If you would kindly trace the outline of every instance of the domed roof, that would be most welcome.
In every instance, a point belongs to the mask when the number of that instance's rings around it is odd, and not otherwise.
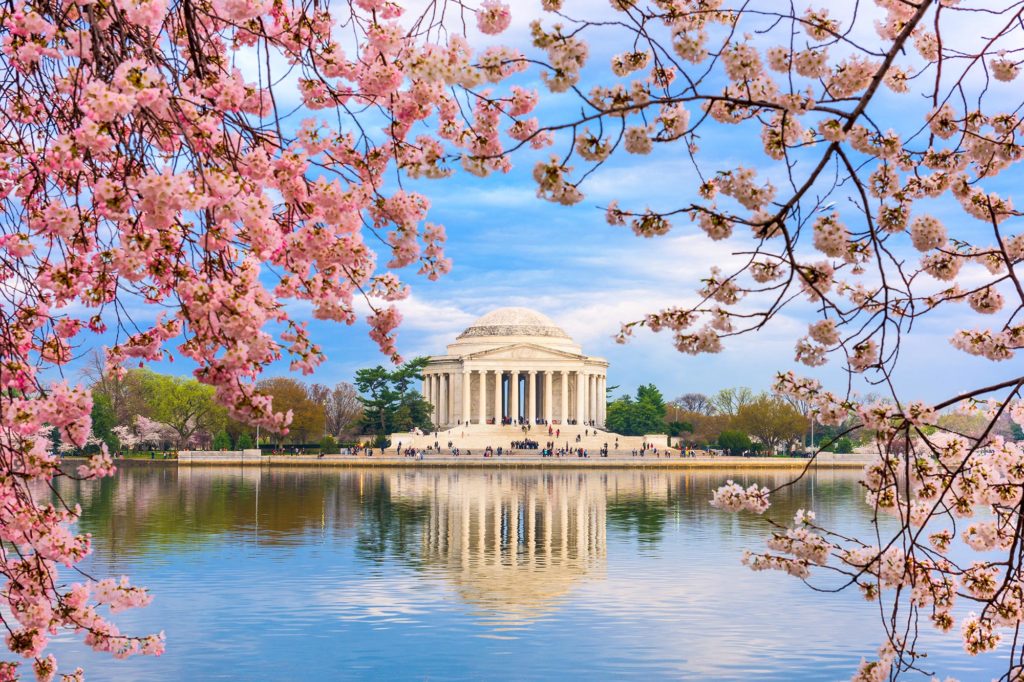
[[[545,315],[531,309],[520,307],[504,307],[491,311],[478,319],[457,337],[460,339],[478,337],[501,336],[521,336],[570,338],[555,322]]]

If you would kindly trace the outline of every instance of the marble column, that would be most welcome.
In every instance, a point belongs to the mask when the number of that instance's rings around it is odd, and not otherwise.
[[[448,406],[447,399],[447,386],[448,380],[447,373],[443,372],[439,375],[439,424],[447,424],[447,410]]]
[[[427,391],[427,399],[431,406],[430,417],[431,415],[431,420],[435,425],[437,422],[437,400],[435,392],[435,382],[436,376],[433,374],[426,375]]]
[[[537,401],[536,380],[537,374],[536,370],[529,370],[527,374],[527,415],[528,423],[533,424],[536,422],[536,405]]]
[[[494,403],[494,413],[495,424],[500,424],[502,416],[502,374],[501,370],[494,370],[495,374]]]
[[[598,378],[598,415],[597,413],[598,426],[604,427],[605,412],[607,403],[607,396],[606,375],[601,374]]]
[[[443,398],[443,375],[439,373],[435,375],[434,382],[435,380],[436,409],[437,415],[436,424],[443,424],[443,406],[442,402]]]
[[[436,378],[437,383],[438,407],[438,418],[437,422],[442,425],[446,423],[446,408],[447,406],[445,398],[446,390],[446,378],[444,373],[439,373]]]
[[[462,376],[462,413],[461,418],[462,424],[469,424],[471,420],[471,387],[470,382],[471,376],[471,372],[463,367]]]
[[[447,397],[449,394],[449,375],[446,373],[441,373],[440,378],[440,386],[441,392],[440,407],[438,410],[437,423],[443,425],[447,424]]]
[[[444,373],[443,386],[445,393],[443,401],[445,407],[443,415],[444,423],[449,424],[454,423],[454,415],[456,407],[454,396],[454,374],[449,372]]]
[[[582,370],[576,371],[576,411],[575,418],[577,425],[581,425],[585,420],[585,376]]]
[[[486,406],[487,370],[479,370],[478,403],[477,423],[482,424],[486,423]]]
[[[565,370],[560,371],[561,376],[560,405],[561,410],[560,415],[561,423],[564,424],[568,422],[568,408],[569,404],[568,400],[569,392],[569,372]]]
[[[530,398],[530,387],[527,372],[521,372],[519,376],[522,378],[522,410],[521,415],[525,421],[527,417],[528,413]]]
[[[585,372],[584,375],[584,421],[588,422],[592,420],[592,382],[591,384],[592,375]]]
[[[435,424],[441,424],[441,398],[442,394],[441,389],[441,374],[435,374],[433,378],[434,388],[433,387],[435,399],[434,401],[435,409]]]
[[[548,370],[543,372],[544,394],[544,417],[549,426],[553,419],[553,391],[552,387],[554,374],[552,371]]]
[[[517,423],[519,416],[519,372],[515,370],[510,373],[510,382],[509,415],[513,423]]]
[[[588,394],[589,398],[588,403],[588,420],[593,421],[597,421],[597,415],[596,411],[597,407],[597,375],[590,375],[588,378]]]

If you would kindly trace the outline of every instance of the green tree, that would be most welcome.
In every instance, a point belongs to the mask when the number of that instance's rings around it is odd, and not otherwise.
[[[237,448],[240,450],[252,449],[255,447],[252,438],[248,432],[244,432],[237,438]]]
[[[120,448],[119,438],[112,432],[113,427],[117,426],[115,413],[110,398],[103,394],[94,395],[91,413],[93,434],[107,445],[108,449],[113,452]]]
[[[746,433],[738,430],[725,430],[720,433],[718,437],[718,446],[733,455],[737,455],[750,450],[752,447],[752,442]]]
[[[400,431],[406,431],[416,427],[431,431],[434,427],[430,420],[431,404],[425,400],[416,388],[417,383],[422,380],[422,371],[428,361],[427,357],[418,357],[391,371],[382,366],[358,370],[355,376],[355,384],[360,394],[359,399],[363,406],[362,429],[364,433],[374,433],[381,436]]]
[[[212,447],[213,450],[231,450],[231,441],[229,436],[226,431],[220,430],[217,433],[213,440]]]
[[[666,425],[668,435],[675,437],[679,437],[686,433],[692,434],[694,431],[694,425],[688,421],[670,421]]]
[[[394,412],[397,408],[400,397],[391,382],[391,373],[384,367],[379,365],[373,368],[357,370],[355,377],[355,383],[360,395],[360,400],[364,408],[363,418],[364,432],[374,432],[381,434],[388,432],[388,426]]]
[[[666,407],[661,392],[652,384],[638,386],[635,399],[629,396],[624,396],[610,403],[607,408],[606,425],[609,430],[624,435],[643,435],[668,432],[665,422]]]
[[[832,452],[840,454],[849,454],[853,452],[853,441],[847,436],[842,436],[837,440],[832,448]]]
[[[338,444],[332,435],[327,435],[321,440],[320,447],[321,454],[337,454],[339,450]]]
[[[658,388],[653,384],[647,384],[638,386],[636,393],[636,399],[638,403],[644,403],[650,406],[663,420],[666,413],[666,405],[662,394]]]
[[[790,404],[779,398],[766,395],[761,395],[754,400],[740,407],[731,427],[758,439],[770,454],[786,443],[800,439],[807,429],[808,423],[806,418]]]
[[[177,433],[179,446],[184,446],[195,436],[203,433],[211,434],[223,429],[226,423],[226,410],[215,402],[213,387],[200,383],[194,379],[159,374],[145,370],[139,370],[145,372],[143,379],[151,418],[172,428]]]
[[[985,430],[988,426],[990,420],[983,414],[967,414],[960,412],[952,412],[938,415],[937,425],[943,429],[957,434],[973,438],[979,437]]]

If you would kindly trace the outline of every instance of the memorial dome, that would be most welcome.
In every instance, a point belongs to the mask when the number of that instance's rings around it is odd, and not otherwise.
[[[520,336],[570,339],[569,335],[546,315],[524,307],[504,307],[492,311],[479,318],[459,335],[457,339],[467,339],[477,337],[509,337]]]

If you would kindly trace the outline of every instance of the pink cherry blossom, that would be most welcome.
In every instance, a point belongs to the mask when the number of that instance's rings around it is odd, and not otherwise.
[[[498,0],[483,0],[477,12],[477,25],[481,32],[488,34],[498,34],[507,29],[511,21],[511,16],[509,5]]]

